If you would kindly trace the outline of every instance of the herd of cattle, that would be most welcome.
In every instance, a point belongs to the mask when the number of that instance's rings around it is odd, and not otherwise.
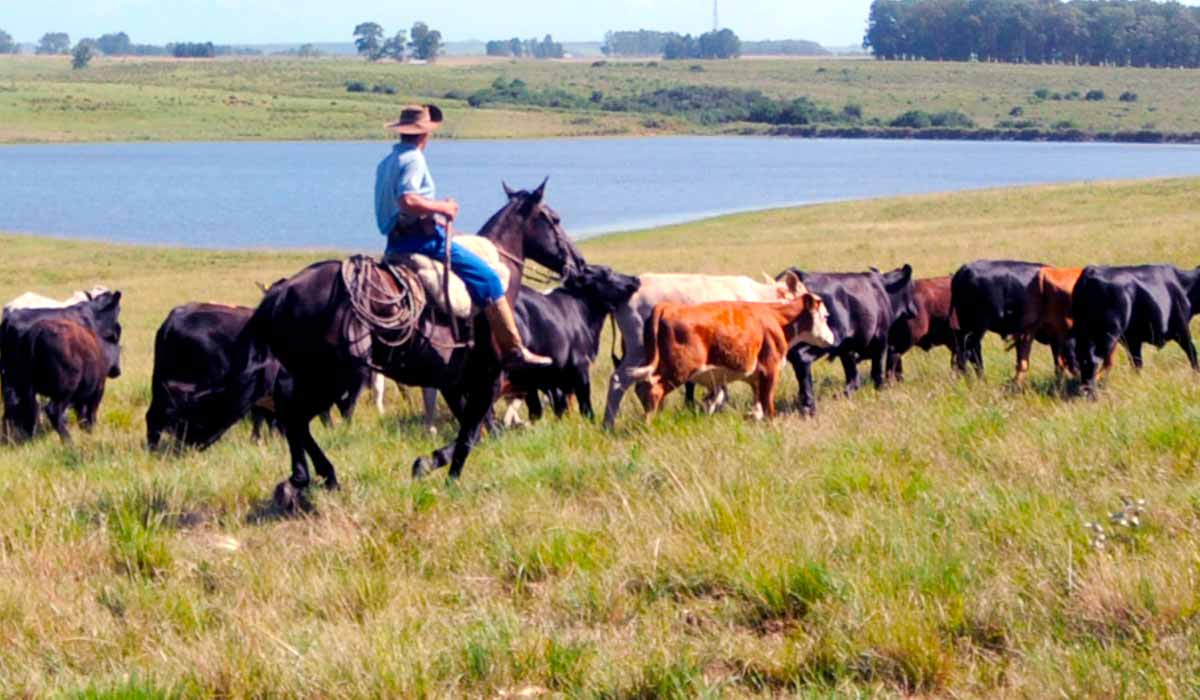
[[[982,337],[989,331],[1010,339],[1016,352],[1016,383],[1026,378],[1033,341],[1050,346],[1057,376],[1076,375],[1085,394],[1094,397],[1098,378],[1111,366],[1117,344],[1125,345],[1135,367],[1142,367],[1142,346],[1178,342],[1195,370],[1200,370],[1189,324],[1200,308],[1200,268],[1188,271],[1169,266],[1061,268],[1017,261],[979,261],[961,267],[953,277],[914,279],[910,265],[890,272],[817,273],[791,269],[761,283],[745,277],[684,274],[625,275],[602,266],[589,266],[548,293],[522,288],[516,310],[519,328],[530,350],[553,358],[553,366],[516,371],[504,378],[504,396],[527,402],[533,419],[542,415],[541,394],[549,397],[555,414],[562,415],[573,395],[585,417],[593,417],[590,378],[605,322],[611,317],[620,332],[624,356],[615,357],[603,424],[612,427],[626,390],[635,388],[649,419],[670,391],[686,386],[690,404],[696,384],[709,390],[704,406],[711,413],[724,405],[727,384],[741,380],[755,387],[755,415],[774,415],[774,394],[785,357],[791,363],[800,385],[799,407],[806,415],[816,413],[811,366],[822,358],[841,360],[847,396],[860,387],[859,362],[868,361],[874,386],[903,378],[903,355],[913,348],[948,347],[954,367],[983,373]],[[61,302],[29,293],[6,304],[0,328],[0,377],[4,406],[4,435],[17,442],[34,435],[41,412],[37,396],[46,397],[45,418],[68,441],[67,412],[72,409],[84,430],[94,425],[107,380],[120,376],[120,292],[99,287]],[[181,388],[207,387],[236,374],[234,346],[253,312],[250,308],[196,303],[174,308],[156,335],[151,401],[146,417],[148,446],[158,448],[164,433],[184,444],[195,444],[172,404]],[[275,361],[258,384],[253,413],[256,434],[277,403],[287,401],[292,386],[285,370]],[[349,418],[359,398],[358,389],[341,397],[338,409]],[[364,369],[363,385],[373,385],[381,407],[382,380]],[[432,420],[433,397],[426,393],[426,417]]]

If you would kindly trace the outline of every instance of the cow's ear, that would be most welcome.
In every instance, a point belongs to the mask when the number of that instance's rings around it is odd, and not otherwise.
[[[913,271],[913,267],[909,264],[905,264],[902,269],[903,275],[903,280],[907,281],[912,279]]]
[[[873,266],[868,267],[869,271],[878,274],[882,274],[879,269]]]
[[[107,308],[115,308],[119,306],[123,294],[119,291],[114,291],[116,292],[112,292],[110,300],[106,307]]]
[[[801,277],[795,270],[788,270],[782,275],[777,283],[782,285],[782,289],[794,298],[798,297],[808,292],[808,290]]]

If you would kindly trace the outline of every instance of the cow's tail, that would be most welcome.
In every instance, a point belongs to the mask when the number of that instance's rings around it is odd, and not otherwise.
[[[188,386],[168,383],[167,389],[171,399],[174,423],[180,426],[180,437],[186,445],[202,449],[211,446],[248,413],[254,404],[270,393],[275,382],[278,369],[267,346],[264,330],[280,294],[267,294],[239,336],[230,363],[229,373],[211,386]]]
[[[644,326],[644,346],[648,354],[647,364],[633,369],[630,373],[631,378],[639,382],[647,380],[657,371],[660,359],[658,336],[663,314],[663,304],[655,306],[649,319]]]

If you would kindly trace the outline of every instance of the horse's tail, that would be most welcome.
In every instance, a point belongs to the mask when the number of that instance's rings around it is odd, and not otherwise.
[[[210,386],[199,386],[168,381],[164,388],[171,400],[172,422],[180,427],[180,439],[189,446],[205,449],[219,440],[230,428],[244,417],[255,404],[272,393],[280,366],[268,348],[266,330],[280,294],[268,292],[239,335],[231,357],[228,373]]]
[[[654,307],[650,318],[644,326],[644,346],[648,353],[648,360],[646,365],[632,369],[629,375],[636,381],[646,381],[657,371],[660,360],[660,355],[658,337],[664,311],[664,304],[659,304]]]

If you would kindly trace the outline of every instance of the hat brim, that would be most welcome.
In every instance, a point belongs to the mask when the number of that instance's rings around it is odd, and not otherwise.
[[[441,127],[444,119],[442,110],[434,104],[423,105],[430,117],[413,123],[394,122],[383,125],[386,130],[402,135],[415,135],[431,133]]]
[[[385,129],[394,133],[402,135],[417,135],[431,133],[442,127],[442,122],[423,121],[419,122],[405,124],[398,122],[383,125]]]

